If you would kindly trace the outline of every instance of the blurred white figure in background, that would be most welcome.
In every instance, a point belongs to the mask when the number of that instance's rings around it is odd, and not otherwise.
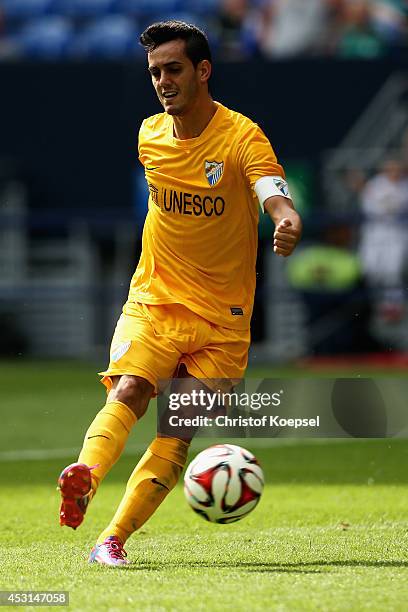
[[[263,8],[263,24],[260,45],[264,54],[269,57],[287,57],[312,53],[320,48],[322,41],[325,37],[327,18],[327,5],[326,0],[265,0]]]
[[[366,185],[362,192],[361,203],[364,219],[361,228],[360,253],[362,266],[368,283],[372,288],[379,289],[379,303],[386,318],[397,319],[403,314],[404,290],[404,273],[407,267],[408,245],[408,179],[404,171],[404,167],[400,159],[388,159],[383,165],[379,173],[367,181]]]

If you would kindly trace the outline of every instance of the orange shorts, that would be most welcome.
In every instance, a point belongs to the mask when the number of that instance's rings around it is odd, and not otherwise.
[[[103,383],[109,391],[112,385],[111,377],[124,374],[140,376],[148,380],[154,387],[156,394],[159,388],[158,381],[171,379],[177,372],[180,365],[184,363],[190,375],[201,380],[209,379],[218,382],[217,387],[230,387],[238,383],[243,376],[247,365],[250,340],[250,330],[233,330],[212,323],[180,304],[150,305],[132,302],[127,302],[118,321],[111,344],[109,368],[101,374]]]

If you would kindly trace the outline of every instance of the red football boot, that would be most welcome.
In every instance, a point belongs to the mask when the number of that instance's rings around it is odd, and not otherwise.
[[[73,463],[65,468],[62,472],[58,480],[58,488],[60,491],[62,500],[60,510],[60,517],[59,521],[61,526],[68,526],[75,529],[83,522],[84,517],[90,498],[89,494],[91,491],[91,468],[82,463]]]

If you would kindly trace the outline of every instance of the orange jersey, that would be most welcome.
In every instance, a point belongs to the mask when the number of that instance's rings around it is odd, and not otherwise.
[[[139,136],[139,158],[145,169],[145,173],[150,192],[149,207],[143,233],[141,257],[130,286],[129,300],[149,304],[181,303],[210,322],[233,329],[248,329],[253,308],[257,246],[258,200],[254,190],[255,181],[264,176],[285,176],[268,140],[260,128],[248,118],[217,103],[218,110],[199,137],[185,140],[176,139],[173,134],[173,119],[166,112],[153,116],[143,121]]]

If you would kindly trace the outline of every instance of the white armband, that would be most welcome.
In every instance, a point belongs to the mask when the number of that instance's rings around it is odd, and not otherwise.
[[[291,197],[287,182],[280,176],[265,176],[257,180],[254,187],[257,196],[263,213],[264,211],[264,203],[269,197],[276,196],[282,196],[291,200]]]

